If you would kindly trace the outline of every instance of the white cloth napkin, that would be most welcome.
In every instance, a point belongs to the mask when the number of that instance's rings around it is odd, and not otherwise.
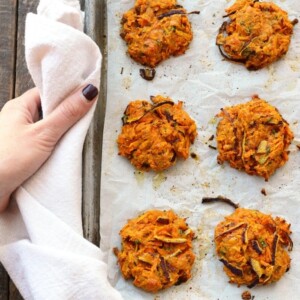
[[[81,182],[82,150],[84,139],[94,112],[94,108],[63,137],[50,158],[39,171],[18,189],[10,206],[0,217],[0,260],[25,299],[49,299],[53,300],[76,299],[122,299],[119,293],[111,287],[107,279],[107,266],[103,261],[103,255],[100,249],[85,240],[82,236],[81,209]],[[77,0],[41,0],[38,9],[38,14],[28,14],[26,22],[26,33],[25,44],[27,65],[34,81],[41,94],[43,114],[47,116],[61,101],[79,87],[89,83],[99,87],[100,78],[101,54],[96,44],[82,32],[83,26],[83,15]]]

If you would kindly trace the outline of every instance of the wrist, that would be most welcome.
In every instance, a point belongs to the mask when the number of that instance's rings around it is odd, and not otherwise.
[[[3,162],[0,162],[0,179],[1,177],[0,186],[0,212],[4,211],[8,205],[10,197],[13,191],[11,185],[11,179],[8,173],[9,167],[8,168],[6,163],[5,165]]]

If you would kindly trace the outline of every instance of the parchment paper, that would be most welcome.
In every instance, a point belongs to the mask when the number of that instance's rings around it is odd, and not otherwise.
[[[126,44],[119,36],[121,15],[135,4],[133,0],[109,0],[107,4],[108,8],[108,93],[103,146],[103,154],[101,196],[101,248],[106,253],[109,266],[109,278],[112,283],[126,299],[241,299],[241,294],[248,288],[229,284],[222,265],[216,257],[213,240],[214,228],[225,216],[233,212],[232,208],[224,204],[202,205],[201,200],[203,196],[226,196],[246,208],[257,209],[265,213],[283,217],[292,224],[294,249],[291,253],[291,268],[278,283],[267,286],[253,288],[251,292],[255,299],[299,299],[300,291],[300,153],[296,146],[300,141],[300,128],[299,124],[300,108],[300,24],[296,25],[289,51],[283,59],[262,70],[250,72],[242,65],[232,63],[223,60],[215,44],[215,39],[219,28],[223,21],[224,10],[234,1],[219,0],[215,1],[202,0],[178,1],[189,11],[200,10],[202,14],[189,16],[193,27],[194,39],[185,55],[167,60],[156,68],[157,74],[152,82],[145,81],[139,75],[139,70],[142,66],[132,61],[126,53]],[[146,210],[154,208],[163,209],[173,208],[181,217],[187,217],[188,224],[195,230],[197,237],[194,244],[194,250],[197,258],[193,268],[193,276],[188,282],[154,295],[135,288],[130,281],[125,281],[120,274],[112,248],[120,245],[119,231],[129,219]],[[215,133],[217,121],[214,117],[222,107],[245,102],[251,99],[252,94],[257,94],[279,109],[283,116],[289,123],[295,135],[289,161],[272,176],[267,183],[261,178],[251,176],[233,169],[227,163],[222,166],[217,164],[217,151],[208,147],[209,144],[215,145],[215,141],[209,142],[209,138]],[[121,128],[121,118],[127,105],[131,100],[146,99],[156,94],[168,95],[175,101],[181,100],[185,101],[185,109],[197,123],[198,136],[190,151],[198,155],[198,160],[190,158],[185,161],[178,161],[176,165],[165,172],[157,174],[152,172],[144,173],[138,172],[125,158],[118,156],[116,140]],[[296,0],[276,1],[276,3],[289,12],[290,20],[300,17],[300,2]],[[266,197],[261,192],[263,187],[266,191]]]

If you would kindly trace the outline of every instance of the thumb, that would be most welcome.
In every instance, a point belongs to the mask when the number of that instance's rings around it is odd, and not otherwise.
[[[98,89],[91,84],[90,84],[82,89],[80,89],[66,99],[55,108],[46,118],[35,123],[39,131],[44,133],[43,136],[46,139],[50,140],[45,142],[53,143],[55,147],[55,145],[65,132],[69,129],[87,113],[92,106],[98,94]]]

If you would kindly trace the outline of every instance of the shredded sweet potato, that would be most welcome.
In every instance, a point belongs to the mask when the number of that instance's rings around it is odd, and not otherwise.
[[[122,240],[122,248],[120,252],[116,247],[114,252],[118,259],[121,271],[125,279],[133,278],[133,284],[138,287],[150,292],[155,292],[186,281],[191,277],[191,269],[194,262],[195,256],[192,251],[192,240],[194,236],[193,232],[186,223],[185,219],[180,218],[172,211],[167,211],[151,210],[138,217],[129,221],[122,229],[120,233]]]
[[[256,70],[264,67],[277,60],[285,54],[288,50],[293,30],[293,25],[297,23],[297,20],[289,21],[287,13],[272,2],[261,2],[254,0],[237,0],[232,6],[226,9],[227,15],[230,18],[230,22],[224,22],[216,39],[216,43],[220,48],[221,54],[228,59],[234,61],[244,63],[247,68],[251,70]]]
[[[129,55],[136,61],[142,64],[153,68],[162,61],[172,56],[177,56],[185,53],[193,37],[190,23],[187,16],[186,11],[183,7],[177,4],[176,0],[166,0],[162,1],[154,0],[137,0],[134,7],[124,14],[122,20],[122,25],[121,36],[127,44]]]
[[[183,104],[181,101],[176,105],[170,98],[161,96],[151,97],[153,104],[144,100],[137,100],[130,103],[127,107],[124,113],[122,131],[118,138],[119,155],[126,156],[137,169],[147,171],[149,170],[160,171],[164,170],[175,164],[177,156],[186,160],[189,155],[189,149],[197,134],[196,129],[196,124],[182,108]]]
[[[290,252],[293,245],[290,236],[290,225],[283,219],[279,217],[273,218],[269,215],[264,214],[258,211],[241,208],[238,208],[234,213],[228,216],[220,223],[216,226],[215,235],[216,252],[224,266],[224,270],[230,279],[230,283],[235,283],[239,285],[246,285],[250,288],[258,284],[263,285],[278,281],[289,269],[291,260],[288,253],[285,249],[287,247]]]
[[[228,160],[231,167],[244,171],[251,175],[263,176],[267,180],[274,173],[276,169],[284,165],[288,159],[288,153],[287,149],[294,137],[287,122],[283,119],[278,110],[257,96],[254,96],[251,101],[231,107],[224,108],[218,115],[221,119],[217,128],[217,146],[219,152],[218,161],[221,164]]]

